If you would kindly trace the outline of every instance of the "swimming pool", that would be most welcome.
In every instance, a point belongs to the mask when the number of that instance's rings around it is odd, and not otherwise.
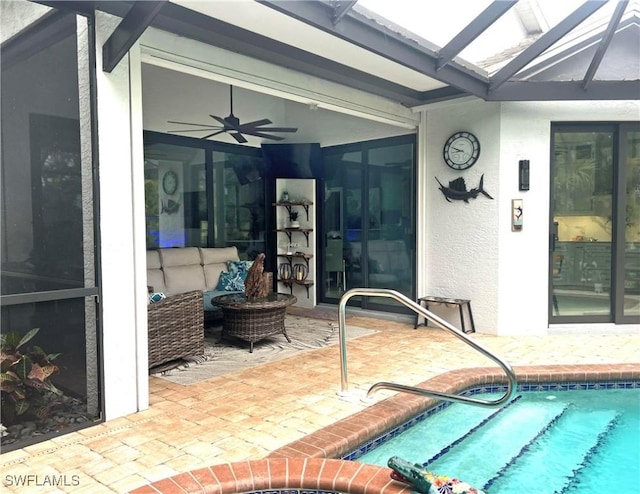
[[[614,486],[637,486],[640,476],[640,389],[620,389],[620,383],[585,386],[598,389],[566,390],[568,386],[556,385],[536,386],[540,390],[521,393],[513,402],[499,410],[474,407],[462,404],[440,405],[436,414],[432,410],[361,447],[347,457],[370,464],[385,465],[390,457],[398,456],[411,462],[423,464],[429,471],[458,477],[490,492],[507,493],[516,492],[581,494],[607,492]],[[489,398],[497,395],[483,394]]]

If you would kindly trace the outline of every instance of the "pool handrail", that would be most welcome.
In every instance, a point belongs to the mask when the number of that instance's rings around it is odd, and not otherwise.
[[[346,341],[346,305],[349,299],[355,296],[385,297],[392,298],[401,303],[440,328],[452,334],[491,360],[497,363],[504,371],[508,379],[506,392],[503,396],[495,400],[486,400],[440,392],[391,382],[378,382],[370,387],[366,395],[369,399],[372,394],[381,389],[385,389],[441,399],[447,401],[470,404],[487,407],[498,407],[511,400],[517,389],[517,383],[515,373],[508,363],[468,337],[465,333],[404,295],[394,290],[378,288],[352,288],[343,294],[338,307],[339,313],[339,335],[341,378],[341,389],[340,394],[344,396],[348,395],[348,379]]]

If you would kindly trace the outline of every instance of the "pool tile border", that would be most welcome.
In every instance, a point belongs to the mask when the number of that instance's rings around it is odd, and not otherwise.
[[[434,409],[431,413],[437,412],[438,400],[413,395],[397,394],[371,406],[366,409],[272,452],[268,457],[318,457],[343,458],[373,438],[378,437],[403,424],[409,424],[422,412]],[[621,383],[640,380],[640,363],[636,364],[609,364],[587,365],[524,366],[514,367],[519,386],[532,386],[537,389],[547,384],[557,387],[560,383],[567,386],[598,386],[599,382]],[[505,389],[506,381],[504,373],[499,368],[471,368],[447,372],[421,383],[418,387],[449,393],[459,393],[465,390],[480,389],[480,390]],[[337,441],[327,441],[330,436],[339,437]]]
[[[210,493],[215,494],[249,493],[260,494],[315,494],[319,493],[396,494],[412,492],[405,485],[390,479],[390,469],[331,458],[342,458],[372,438],[380,436],[400,425],[406,423],[420,413],[437,405],[437,400],[406,394],[398,394],[372,405],[366,409],[274,451],[267,458],[260,460],[216,465],[171,477],[133,490],[132,494]],[[636,386],[640,378],[640,363],[622,364],[532,366],[514,367],[519,385],[555,389],[559,386],[596,387],[606,383],[611,386],[626,387]],[[471,368],[447,372],[421,383],[419,387],[450,393],[457,393],[475,388],[491,390],[506,385],[505,376],[498,368]]]

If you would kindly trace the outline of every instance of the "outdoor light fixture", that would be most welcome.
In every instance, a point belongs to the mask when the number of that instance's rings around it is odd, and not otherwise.
[[[519,191],[528,191],[529,189],[530,177],[529,164],[529,160],[519,160]]]

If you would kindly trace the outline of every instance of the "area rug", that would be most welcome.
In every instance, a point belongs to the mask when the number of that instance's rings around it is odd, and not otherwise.
[[[255,343],[253,353],[249,353],[249,343],[235,338],[221,339],[221,326],[207,328],[205,335],[205,351],[202,357],[186,359],[153,369],[151,374],[178,384],[188,385],[198,383],[219,376],[279,360],[339,343],[338,326],[336,322],[287,314],[285,324],[291,343],[281,334],[272,336]],[[377,331],[347,324],[346,335],[348,340],[372,334]]]
[[[337,322],[339,317],[339,312],[337,307],[322,307],[316,306],[312,308],[308,308],[295,306],[291,306],[287,308],[287,314],[304,317],[327,320]],[[345,314],[347,320],[353,316],[347,312]]]

